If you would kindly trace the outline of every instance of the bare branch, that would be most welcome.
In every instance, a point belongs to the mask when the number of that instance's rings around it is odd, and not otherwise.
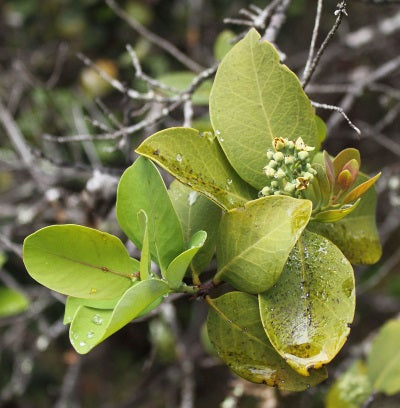
[[[292,0],[280,0],[279,4],[271,18],[268,26],[265,31],[264,35],[262,36],[262,40],[265,40],[274,43],[279,32],[282,26],[286,20],[286,12]]]
[[[156,94],[155,96],[153,92],[143,93],[138,92],[130,88],[125,87],[121,82],[114,78],[113,78],[106,72],[97,66],[91,59],[84,55],[78,52],[78,58],[81,59],[84,64],[94,69],[98,73],[101,78],[110,84],[113,88],[126,95],[130,98],[134,100],[150,101],[152,100],[159,99]],[[162,102],[166,98],[161,98]]]
[[[144,37],[152,43],[159,47],[163,49],[186,67],[195,72],[200,72],[205,69],[199,64],[191,59],[177,48],[173,44],[161,37],[150,31],[131,16],[127,14],[124,10],[120,8],[114,0],[105,0],[106,4],[114,11],[114,13],[122,19],[132,28],[140,35]]]
[[[137,78],[141,79],[146,82],[153,87],[169,91],[177,94],[181,92],[181,91],[175,88],[166,85],[161,82],[154,79],[144,73],[143,74],[142,68],[136,54],[133,49],[130,45],[127,45],[126,47],[131,58],[132,63],[135,69],[135,74]]]
[[[319,61],[327,47],[330,41],[333,37],[338,29],[341,23],[344,16],[347,16],[346,5],[346,1],[341,1],[343,2],[338,3],[337,8],[334,13],[337,18],[333,26],[327,35],[325,39],[321,45],[316,55],[312,61],[308,70],[302,82],[303,89],[305,88],[309,82],[317,66]]]
[[[69,48],[68,44],[63,42],[59,45],[53,71],[51,75],[47,81],[45,85],[46,89],[52,89],[57,83],[60,77],[64,63],[66,60],[68,54],[68,50]]]
[[[85,134],[79,134],[71,136],[60,136],[58,137],[47,134],[43,134],[43,139],[59,143],[79,142],[87,140],[112,140],[120,138],[125,135],[133,134],[134,133],[157,123],[168,116],[176,109],[186,102],[198,87],[207,79],[214,74],[219,64],[216,64],[205,70],[195,77],[187,89],[176,97],[172,98],[173,102],[168,106],[164,108],[160,112],[133,125],[123,128],[111,133],[107,133],[91,135]]]
[[[34,158],[29,148],[26,143],[24,138],[19,129],[16,123],[7,109],[0,100],[0,121],[5,129],[7,133],[12,144],[24,163],[30,173],[35,181],[39,189],[42,190],[44,189],[43,183],[43,179],[37,174],[36,170],[36,166],[34,166]]]
[[[359,136],[361,136],[361,132],[359,128],[354,125],[353,123],[348,117],[345,112],[342,108],[337,106],[320,103],[312,101],[311,100],[312,106],[313,106],[317,108],[323,108],[321,109],[331,110],[335,111],[339,113],[344,117],[348,124],[358,135]]]
[[[318,0],[317,7],[316,16],[313,30],[312,37],[310,45],[309,52],[307,60],[302,77],[303,79],[307,77],[311,68],[311,65],[314,57],[315,47],[318,36],[319,29],[321,16],[322,12],[323,0]]]
[[[364,76],[362,79],[355,83],[351,91],[346,94],[339,103],[339,104],[344,111],[349,111],[353,105],[357,97],[363,92],[364,88],[369,87],[375,82],[385,77],[400,67],[400,56],[396,56],[398,57],[392,59],[380,66],[374,71],[368,75]],[[327,122],[327,126],[329,130],[331,130],[338,125],[342,117],[337,115],[332,115]]]
[[[82,357],[76,355],[76,360],[71,364],[69,366],[64,376],[64,377],[59,398],[55,404],[55,408],[67,408],[71,407],[71,399],[73,399],[73,395],[75,391],[80,375],[82,364]]]

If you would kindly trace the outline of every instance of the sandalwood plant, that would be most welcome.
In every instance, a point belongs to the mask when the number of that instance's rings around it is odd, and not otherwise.
[[[279,56],[273,45],[261,40],[256,30],[251,30],[223,59],[216,74],[209,100],[211,126],[208,132],[182,127],[165,129],[147,138],[135,151],[141,156],[123,173],[118,186],[116,209],[118,222],[125,234],[142,251],[140,260],[132,258],[120,240],[108,233],[77,225],[55,225],[44,228],[27,237],[24,244],[24,261],[29,274],[40,283],[67,296],[64,323],[70,325],[70,342],[78,353],[85,354],[131,321],[150,312],[174,292],[205,299],[209,307],[207,326],[208,335],[218,355],[236,374],[252,382],[275,385],[284,390],[300,391],[319,383],[327,377],[326,365],[337,355],[349,335],[355,307],[355,285],[352,264],[373,264],[380,258],[381,248],[375,223],[376,194],[373,185],[380,175],[370,178],[360,171],[361,163],[359,152],[351,148],[344,150],[334,157],[320,150],[326,131],[324,123],[315,113],[296,75],[280,63]],[[176,180],[167,188],[155,164],[169,172]],[[216,253],[217,267],[211,279],[208,266]],[[207,281],[201,274],[208,268]]]

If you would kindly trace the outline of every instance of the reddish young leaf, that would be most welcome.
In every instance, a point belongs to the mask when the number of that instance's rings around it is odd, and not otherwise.
[[[350,203],[354,201],[366,192],[369,188],[373,186],[380,176],[381,172],[377,174],[377,175],[361,184],[348,193],[345,197],[342,202],[342,204],[345,204]]]

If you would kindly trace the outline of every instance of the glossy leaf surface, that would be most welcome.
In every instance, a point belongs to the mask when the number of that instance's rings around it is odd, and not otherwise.
[[[98,344],[127,324],[154,303],[162,296],[169,292],[168,286],[164,281],[152,279],[139,282],[126,291],[118,302],[113,310],[91,308],[86,306],[80,306],[73,319],[70,329],[70,339],[71,343],[77,352],[81,354],[85,354]]]
[[[76,312],[80,306],[85,306],[98,309],[113,309],[118,302],[120,298],[119,297],[114,299],[106,300],[88,299],[84,299],[68,296],[66,300],[64,316],[63,323],[67,324],[71,323],[73,319]]]
[[[188,244],[190,239],[194,233],[200,230],[204,230],[207,234],[207,238],[203,246],[194,257],[191,263],[191,267],[192,271],[195,275],[199,275],[208,265],[214,253],[215,249],[217,233],[222,213],[221,209],[215,204],[207,198],[176,180],[170,186],[169,192],[172,202],[177,213],[183,229],[184,240],[186,245]]]
[[[112,235],[89,228],[76,225],[54,225],[42,229],[27,237],[24,242],[24,263],[31,277],[48,288],[67,295],[88,299],[114,299],[126,291],[132,284],[131,276],[138,270],[132,270],[136,263],[132,261],[126,249],[120,240]]]
[[[204,231],[198,231],[191,239],[189,242],[189,248],[180,254],[172,261],[167,270],[165,274],[165,277],[172,288],[177,289],[180,285],[191,262],[193,258],[199,250],[204,244],[208,234]]]
[[[400,349],[399,344],[400,340],[400,320],[390,320],[381,328],[378,334],[373,341],[370,352],[368,356],[367,363],[368,375],[372,384],[374,389],[389,395],[393,395],[400,392]]]
[[[140,210],[137,215],[138,218],[138,222],[143,234],[142,247],[140,262],[140,280],[147,280],[150,276],[151,259],[150,255],[149,246],[148,220],[147,215],[144,210]]]
[[[254,383],[262,383],[273,386],[278,386],[281,390],[296,391],[301,391],[324,380],[327,375],[325,369],[311,372],[309,377],[302,376],[292,369],[274,349],[271,345],[262,327],[258,306],[257,297],[241,292],[231,292],[215,299],[209,299],[210,308],[207,323],[207,327],[210,340],[221,359],[238,375]]]
[[[148,218],[148,225],[150,248],[150,252],[153,260],[158,263],[162,271],[165,271],[171,261],[184,250],[183,235],[179,220],[172,204],[161,176],[153,163],[141,156],[123,173],[118,186],[116,210],[119,224],[125,233],[138,248],[142,248],[143,233],[136,216],[140,210],[144,210]]]
[[[257,193],[238,176],[225,157],[215,137],[210,133],[201,133],[194,129],[186,128],[171,128],[159,132],[146,139],[136,150],[140,154],[151,159],[164,168],[180,181],[201,193],[224,209],[228,209],[242,206],[248,201],[256,197]]]
[[[349,326],[353,319],[355,304],[355,292],[353,268],[337,247],[324,237],[305,231],[298,241],[291,254],[279,279],[273,287],[268,291],[259,295],[260,311],[264,328],[272,344],[277,351],[287,362],[290,366],[303,375],[308,375],[309,368],[319,368],[333,359],[345,342],[350,331]]]
[[[235,209],[224,214],[220,226],[217,242],[217,251],[218,271],[214,279],[216,283],[222,280],[227,281],[239,290],[251,293],[258,293],[266,291],[276,282],[280,275],[289,254],[304,228],[307,224],[310,217],[312,204],[310,200],[301,200],[285,196],[267,196],[247,203],[244,208]]]
[[[312,106],[295,74],[279,61],[279,56],[275,48],[268,42],[260,40],[260,36],[253,28],[224,58],[218,69],[210,96],[210,116],[213,127],[227,158],[239,175],[251,185],[259,190],[266,185],[263,169],[267,162],[266,155],[267,149],[272,147],[272,141],[276,136],[294,140],[301,137],[308,146],[317,146],[317,130],[315,116]]]
[[[353,264],[372,264],[377,262],[381,255],[382,250],[376,225],[375,217],[376,205],[376,194],[375,189],[371,188],[363,195],[357,208],[352,212],[341,220],[334,223],[325,223],[313,222],[309,224],[309,229],[326,237],[339,247],[348,260]],[[354,185],[360,184],[369,178],[360,173]]]

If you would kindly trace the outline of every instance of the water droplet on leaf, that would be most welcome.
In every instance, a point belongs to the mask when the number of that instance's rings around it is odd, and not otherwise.
[[[97,325],[102,325],[103,321],[103,319],[100,315],[96,314],[95,314],[92,319],[92,322]]]

